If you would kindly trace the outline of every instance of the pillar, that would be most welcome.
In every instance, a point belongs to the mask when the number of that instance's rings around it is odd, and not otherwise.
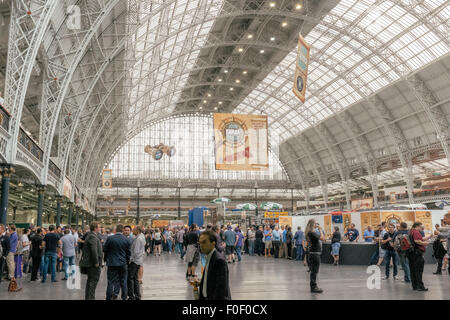
[[[38,194],[38,200],[37,217],[37,221],[36,225],[39,227],[42,227],[43,206],[44,202],[44,196],[46,188],[44,185],[40,185],[36,186]]]
[[[13,224],[16,224],[16,211],[17,207],[15,205],[13,208]]]
[[[0,171],[2,175],[2,187],[0,205],[0,223],[4,225],[6,225],[7,221],[7,212],[8,204],[9,188],[10,178],[11,176],[15,171],[12,165],[6,164],[1,164],[0,169]]]
[[[258,217],[258,203],[257,192],[257,188],[255,188],[255,202],[256,208],[255,213],[255,217]]]
[[[56,198],[57,203],[56,210],[56,227],[59,227],[61,223],[61,208],[62,196],[57,195]]]
[[[139,225],[140,221],[140,202],[139,202],[140,197],[139,190],[140,192],[140,188],[138,185],[137,190],[137,201],[136,218],[136,225]]]
[[[80,207],[78,206],[77,205],[75,209],[76,213],[76,226],[79,227],[79,223]]]
[[[178,220],[182,219],[181,218],[181,189],[182,188],[178,187]]]
[[[70,227],[72,224],[73,208],[73,203],[71,202],[69,202],[68,215],[68,221],[67,223]]]

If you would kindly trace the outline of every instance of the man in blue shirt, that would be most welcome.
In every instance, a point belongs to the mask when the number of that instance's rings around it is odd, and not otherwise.
[[[231,261],[235,262],[235,258],[234,253],[236,241],[238,240],[236,234],[232,229],[231,225],[228,225],[227,230],[224,234],[226,246],[226,254],[228,262],[229,263],[231,263]]]
[[[351,242],[360,240],[359,239],[359,232],[356,228],[355,230],[355,225],[353,222],[350,226],[350,227],[347,232],[344,236],[345,238]]]
[[[302,231],[300,225],[294,236],[295,244],[297,248],[297,252],[296,259],[298,261],[303,261],[304,257],[304,243],[305,239],[304,232]]]
[[[370,225],[369,225],[366,230],[365,230],[363,235],[365,242],[372,243],[375,237],[375,235],[374,231]]]
[[[279,258],[279,253],[281,242],[281,233],[279,230],[279,228],[277,224],[272,232],[272,243],[274,250],[274,258]]]
[[[265,247],[264,256],[267,256],[267,254],[270,258],[270,252],[272,248],[272,232],[269,227],[267,224],[263,233],[264,235],[264,243]]]
[[[14,279],[15,264],[14,260],[14,256],[17,250],[18,238],[15,225],[11,224],[9,227],[10,231],[9,242],[9,250],[7,254],[7,264],[9,277],[10,279]]]

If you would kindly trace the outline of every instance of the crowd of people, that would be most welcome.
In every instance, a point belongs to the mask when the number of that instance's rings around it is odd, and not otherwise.
[[[310,274],[310,292],[319,293],[324,291],[318,287],[317,281],[322,253],[322,243],[329,241],[334,265],[339,265],[341,241],[359,241],[360,234],[353,223],[346,229],[343,238],[338,227],[334,227],[333,233],[327,236],[319,223],[312,219],[308,221],[304,232],[299,226],[294,234],[290,225],[276,225],[252,226],[243,232],[239,226],[225,225],[208,225],[200,227],[196,225],[167,228],[147,228],[118,225],[114,229],[100,227],[96,222],[83,229],[69,226],[59,227],[51,225],[47,228],[34,227],[17,230],[14,225],[0,225],[0,281],[5,278],[10,281],[8,291],[17,291],[22,289],[22,279],[24,274],[31,273],[30,280],[45,283],[50,273],[52,282],[58,282],[57,273],[61,272],[65,276],[60,280],[65,281],[76,275],[76,264],[79,263],[80,272],[87,275],[85,299],[95,299],[95,291],[105,262],[107,267],[106,273],[107,279],[106,300],[116,300],[120,295],[122,299],[137,300],[141,299],[140,284],[142,284],[144,259],[145,255],[176,254],[187,263],[186,280],[193,282],[197,278],[196,271],[200,262],[202,275],[213,254],[215,261],[222,261],[227,265],[242,261],[243,255],[281,258],[303,262]],[[378,243],[369,265],[385,266],[385,273],[383,280],[389,279],[393,267],[393,280],[398,280],[399,263],[404,273],[404,282],[411,283],[413,290],[427,291],[422,279],[424,264],[423,255],[428,245],[432,244],[434,257],[438,260],[436,274],[440,274],[447,269],[450,275],[450,267],[448,261],[450,245],[450,214],[446,214],[441,225],[436,225],[434,233],[425,236],[421,222],[415,222],[409,230],[407,224],[403,222],[396,225],[383,223],[374,230],[369,225],[363,233],[363,241]],[[206,248],[211,243],[214,248],[214,254],[205,253],[201,248],[201,234],[208,235],[209,242],[204,239]],[[228,289],[215,297],[232,298]],[[220,272],[225,273],[228,280],[228,266]],[[199,295],[206,297],[206,291]]]

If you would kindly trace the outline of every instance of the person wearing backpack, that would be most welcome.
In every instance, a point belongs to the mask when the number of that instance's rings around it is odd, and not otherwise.
[[[406,222],[401,222],[399,228],[399,229],[394,239],[394,248],[397,253],[402,267],[404,271],[404,282],[409,283],[411,282],[410,270],[409,263],[407,257],[407,251],[411,249],[411,244],[410,242]]]
[[[444,258],[448,260],[448,259],[450,252],[450,213],[446,213],[448,214],[445,214],[443,220],[441,220],[443,225],[442,227],[438,228],[435,232],[436,235],[440,236],[444,239],[446,239],[446,250],[447,252]],[[446,263],[444,263],[444,266],[443,268],[445,271],[446,267]],[[448,269],[448,273],[450,276],[450,265]]]
[[[432,256],[438,261],[437,268],[436,272],[432,273],[436,275],[438,274],[442,274],[442,265],[444,257],[447,252],[447,251],[444,247],[443,242],[447,242],[446,238],[441,235],[438,235],[433,243],[433,252]]]
[[[414,249],[415,250],[410,250],[407,254],[410,265],[411,279],[413,290],[422,291],[428,291],[428,288],[425,288],[422,278],[423,274],[424,266],[424,260],[423,255],[425,251],[425,247],[430,243],[426,242],[431,235],[423,238],[420,232],[422,224],[421,222],[415,222],[413,225],[409,234],[411,243]]]

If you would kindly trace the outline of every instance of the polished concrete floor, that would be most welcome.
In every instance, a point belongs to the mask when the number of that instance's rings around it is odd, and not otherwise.
[[[319,277],[319,285],[325,292],[321,294],[310,294],[309,289],[309,275],[302,263],[290,260],[258,257],[252,257],[245,255],[242,261],[229,265],[231,291],[233,300],[266,300],[278,299],[282,300],[331,299],[348,299],[352,300],[365,299],[381,300],[388,299],[396,299],[400,300],[411,299],[427,299],[450,300],[450,275],[433,275],[434,265],[425,265],[424,282],[429,289],[428,293],[413,291],[409,284],[391,279],[382,281],[380,289],[368,289],[366,284],[369,276],[364,266],[334,266],[325,264],[321,265]],[[143,299],[186,300],[193,299],[192,287],[185,281],[186,263],[174,254],[170,255],[164,254],[160,256],[149,256],[145,258],[143,288]],[[45,299],[54,299],[75,300],[84,298],[84,284],[86,280],[85,276],[81,275],[81,289],[68,289],[65,280],[54,283],[48,281],[44,284],[37,282],[30,282],[28,273],[23,282],[23,291],[12,293],[7,292],[7,281],[0,282],[0,300],[20,299],[24,300]],[[105,299],[106,287],[106,272],[104,268],[96,292],[96,299]],[[399,277],[403,279],[403,271],[399,270]],[[63,274],[56,276],[61,279]],[[384,266],[381,271],[384,276]]]

